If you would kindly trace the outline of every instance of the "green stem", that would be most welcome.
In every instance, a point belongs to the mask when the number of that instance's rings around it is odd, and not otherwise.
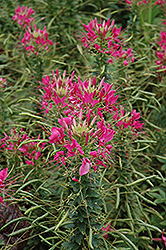
[[[64,243],[63,246],[67,250],[88,249],[88,250],[92,249],[96,249],[103,244],[102,234],[100,232],[101,226],[99,219],[101,210],[101,206],[103,203],[101,196],[99,188],[98,190],[99,184],[99,177],[97,173],[92,173],[90,179],[87,175],[81,176],[81,183],[73,182],[75,181],[70,182],[72,195],[72,199],[70,203],[70,215],[69,215],[72,228],[69,235],[69,241]],[[78,192],[80,194],[78,197]],[[73,201],[74,198],[74,203]]]

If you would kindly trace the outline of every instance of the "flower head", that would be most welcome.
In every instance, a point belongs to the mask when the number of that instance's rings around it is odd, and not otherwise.
[[[33,166],[36,159],[37,161],[38,159],[41,155],[40,149],[43,149],[45,144],[44,142],[43,142],[38,145],[38,143],[34,141],[33,142],[33,138],[28,137],[26,133],[23,133],[23,129],[21,129],[21,134],[20,132],[16,132],[16,128],[12,129],[10,135],[7,135],[5,132],[5,137],[1,139],[1,143],[0,148],[1,148],[5,151],[6,150],[10,152],[12,152],[13,155],[17,154],[22,158],[24,158],[26,163]],[[40,138],[40,135],[39,134],[38,139]]]
[[[126,67],[128,64],[128,60],[130,57],[133,63],[135,58],[134,59],[131,47],[126,50],[124,50],[122,46],[125,45],[120,37],[122,27],[116,28],[115,25],[115,21],[110,22],[109,18],[107,22],[103,21],[103,23],[99,23],[97,22],[97,18],[94,18],[96,19],[90,21],[88,25],[82,24],[86,32],[84,32],[81,40],[85,48],[94,49],[99,53],[102,53],[108,56],[109,59],[108,59],[107,63],[113,63],[114,59],[118,60],[122,58],[124,60],[123,62]]]
[[[27,25],[28,27],[33,20],[34,22],[34,18],[30,16],[35,12],[30,6],[29,10],[27,7],[23,6],[22,7],[18,6],[15,10],[15,14],[12,18],[12,20],[16,21],[21,27],[23,24],[23,28],[24,30]]]
[[[6,168],[0,171],[0,188],[4,188],[5,186],[3,183],[3,181],[7,178],[7,174],[8,168]],[[2,197],[0,195],[0,202],[4,203],[2,202],[4,202]]]
[[[39,29],[37,29],[37,25],[35,23],[33,31],[31,27],[28,27],[27,31],[26,29],[25,31],[23,39],[21,41],[24,45],[25,49],[35,53],[37,56],[41,50],[42,51],[43,51],[48,49],[50,45],[53,45],[53,43],[52,41],[48,39],[48,34],[45,26],[43,30]]]

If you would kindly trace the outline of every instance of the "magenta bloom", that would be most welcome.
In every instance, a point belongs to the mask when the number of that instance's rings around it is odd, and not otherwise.
[[[64,129],[61,127],[62,128],[54,127],[53,127],[51,131],[52,135],[48,138],[50,139],[49,143],[53,143],[57,142],[58,143],[62,143],[65,135],[64,133]]]
[[[166,55],[165,57],[166,53],[165,55],[166,49],[166,32],[162,31],[161,31],[160,35],[161,39],[158,43],[160,47],[160,51],[159,49],[156,53],[156,55],[158,59],[156,62],[157,66],[158,65],[157,69],[163,69],[163,73],[166,72]]]
[[[81,176],[87,174],[89,171],[91,163],[89,159],[85,158],[83,158],[83,162],[79,170],[79,175]]]
[[[3,88],[5,83],[6,82],[4,78],[0,78],[0,91],[1,93],[2,91],[1,87],[2,88]]]
[[[0,202],[2,202],[3,204],[4,201],[2,197],[0,195]]]
[[[16,21],[20,26],[24,25],[23,28],[24,30],[25,28],[25,27],[30,25],[30,22],[34,21],[34,18],[33,17],[29,17],[35,12],[30,6],[29,10],[27,7],[23,6],[22,7],[18,6],[15,10],[15,14],[12,18],[12,20]]]
[[[97,52],[107,54],[109,58],[107,62],[108,63],[113,63],[114,59],[118,60],[123,57],[124,62],[123,62],[126,67],[128,64],[128,60],[126,59],[130,58],[133,63],[135,58],[134,58],[132,53],[132,49],[128,48],[127,50],[123,50],[122,46],[124,44],[120,37],[121,29],[123,27],[116,28],[114,24],[115,24],[115,21],[110,22],[109,18],[107,22],[103,21],[103,23],[99,23],[97,22],[97,18],[94,18],[96,19],[90,21],[88,25],[82,24],[86,32],[83,33],[83,36],[81,40],[82,41],[85,48],[90,48],[96,49]]]
[[[37,55],[38,55],[40,50],[47,50],[50,45],[53,45],[53,43],[52,41],[48,39],[48,34],[45,26],[43,30],[37,29],[37,25],[35,23],[34,28],[33,32],[31,28],[32,27],[28,27],[27,31],[26,29],[25,31],[23,39],[21,41],[24,45],[25,49],[35,53]]]
[[[103,236],[106,240],[108,236],[107,232],[112,231],[114,230],[112,229],[110,229],[110,227],[111,223],[109,223],[107,227],[104,226],[100,229],[102,230],[106,233],[103,234]]]
[[[64,117],[66,118],[61,117],[61,119],[58,119],[59,124],[65,129],[68,129],[68,126],[73,123],[72,122],[73,118],[70,116],[68,117]]]
[[[163,229],[162,236],[161,238],[152,238],[152,240],[157,241],[162,241],[164,244],[166,248],[166,237],[164,235],[165,229]]]
[[[7,178],[7,174],[8,168],[5,169],[0,171],[0,188],[4,188],[5,184],[4,186],[3,181]],[[4,203],[2,202],[4,202],[2,197],[0,195],[0,202]]]
[[[0,171],[0,188],[3,188],[4,186],[3,181],[7,178],[7,174],[8,168],[4,168],[6,169]]]
[[[28,165],[34,165],[34,160],[38,160],[38,159],[41,155],[41,151],[40,153],[39,149],[44,149],[45,143],[40,143],[40,145],[37,145],[38,143],[34,141],[31,141],[34,139],[29,137],[28,138],[27,134],[17,133],[15,129],[15,128],[11,130],[11,134],[9,136],[5,133],[4,132],[5,136],[2,140],[1,138],[1,144],[0,148],[1,148],[4,150],[12,151],[13,153],[13,155],[17,152],[21,158],[23,158]],[[21,132],[23,132],[23,129],[21,129]],[[38,137],[39,140],[40,136],[40,134]],[[25,140],[25,144],[24,142]],[[21,147],[20,145],[21,143]]]

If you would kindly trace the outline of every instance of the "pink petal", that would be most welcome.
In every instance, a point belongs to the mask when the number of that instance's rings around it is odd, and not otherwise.
[[[7,174],[8,168],[5,169],[0,171],[0,180],[2,180],[2,181],[6,179],[7,178]]]
[[[1,196],[0,198],[0,202],[4,203],[2,202],[4,202]]]
[[[72,179],[73,181],[78,182],[78,178],[77,180],[74,176]]]
[[[83,158],[83,162],[79,170],[79,175],[81,176],[87,174],[89,172],[90,164],[89,165],[90,161],[87,159]]]

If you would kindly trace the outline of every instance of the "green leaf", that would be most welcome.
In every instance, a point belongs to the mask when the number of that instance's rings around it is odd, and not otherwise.
[[[157,157],[157,160],[162,163],[166,163],[166,159],[161,158]]]
[[[87,198],[87,204],[92,210],[93,208],[92,200],[89,198]]]
[[[166,220],[165,220],[161,222],[160,223],[160,224],[165,226],[166,224]]]
[[[83,223],[79,223],[78,226],[79,231],[83,234],[85,233],[86,225],[84,221]]]
[[[82,215],[78,212],[78,215],[77,215],[80,222],[83,222],[83,218],[84,219]]]
[[[161,168],[162,171],[165,171],[166,169],[166,164],[164,164]]]
[[[80,246],[83,236],[83,235],[84,234],[80,233],[76,236],[76,241]]]

